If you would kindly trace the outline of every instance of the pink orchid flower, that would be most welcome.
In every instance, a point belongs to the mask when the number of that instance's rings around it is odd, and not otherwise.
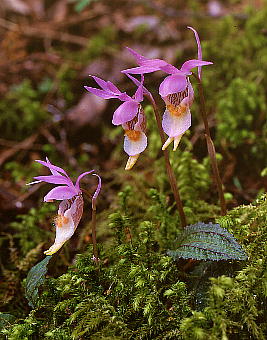
[[[184,133],[191,125],[191,119],[190,106],[192,105],[194,97],[194,92],[191,84],[189,80],[189,75],[191,75],[191,69],[198,67],[198,75],[201,80],[201,67],[205,65],[209,65],[213,62],[202,61],[202,51],[199,37],[197,31],[191,27],[187,27],[191,29],[194,33],[198,48],[198,59],[194,59],[184,62],[180,69],[177,68],[161,59],[148,59],[129,48],[128,49],[134,56],[139,66],[134,68],[124,70],[121,72],[128,74],[141,74],[148,73],[160,70],[170,74],[160,83],[159,92],[166,105],[166,109],[163,115],[162,126],[164,131],[168,136],[168,138],[161,149],[166,149],[168,145],[174,141],[174,152],[177,148],[181,138]]]
[[[50,163],[47,157],[46,162],[44,161],[37,160],[37,162],[49,168],[52,174],[47,176],[38,176],[33,178],[36,180],[28,185],[43,182],[54,184],[58,185],[48,192],[44,198],[44,202],[50,202],[54,200],[58,200],[62,201],[59,205],[58,214],[55,220],[56,231],[56,235],[54,243],[49,249],[44,252],[47,255],[51,255],[58,251],[62,247],[64,243],[72,237],[79,223],[83,213],[83,206],[84,204],[82,194],[80,187],[80,181],[85,175],[91,174],[98,177],[98,185],[93,197],[94,201],[99,193],[101,188],[101,179],[97,174],[93,174],[94,170],[82,173],[78,178],[75,185],[63,169]]]
[[[142,76],[141,82],[129,75],[127,76],[137,85],[137,89],[133,97],[131,97],[124,92],[122,93],[112,82],[108,81],[107,82],[97,77],[93,76],[93,78],[101,88],[101,89],[85,86],[86,90],[96,95],[105,99],[116,98],[123,102],[116,110],[113,115],[112,123],[115,125],[121,125],[125,132],[124,145],[124,150],[129,156],[125,169],[130,170],[136,162],[141,153],[147,148],[147,138],[145,134],[146,128],[146,122],[143,109],[140,103],[143,101],[144,93],[148,93],[143,84],[144,77]]]

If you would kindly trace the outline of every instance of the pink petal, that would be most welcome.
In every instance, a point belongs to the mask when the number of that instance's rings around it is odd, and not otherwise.
[[[71,205],[71,216],[72,216],[75,228],[75,231],[81,219],[83,213],[83,209],[84,203],[82,195],[77,195],[74,200],[72,204]]]
[[[140,103],[142,100],[143,102],[143,94],[144,92],[142,84],[138,87],[138,88],[134,96],[135,100]]]
[[[138,119],[134,126],[134,130],[139,131],[145,132],[144,131],[144,126],[146,126],[146,122],[145,115],[143,114],[138,114],[137,119],[138,117]],[[143,110],[144,109],[139,110],[142,112]],[[124,129],[124,126],[123,127]],[[127,130],[127,127],[126,128]]]
[[[162,67],[169,65],[166,61],[159,59],[149,59],[145,60],[142,64],[142,66],[154,67],[158,69],[158,70]]]
[[[94,193],[92,199],[92,200],[96,200],[96,199],[98,196],[100,192],[102,185],[101,177],[99,175],[95,174],[92,174],[98,178],[98,183],[97,188]]]
[[[62,173],[68,178],[69,178],[67,174],[64,170],[65,169],[63,169],[52,164],[49,161],[47,162],[39,160],[37,160],[35,161],[43,165],[44,166],[48,167],[53,174],[52,170],[53,171],[58,171],[56,172]]]
[[[98,77],[94,76],[92,76],[92,77],[100,87],[104,90],[108,90],[107,82],[104,80]]]
[[[139,53],[132,49],[128,47],[126,47],[131,54],[135,57],[137,64],[142,65],[143,62],[147,60],[147,58],[139,54]]]
[[[99,97],[106,99],[115,98],[117,98],[118,95],[115,94],[107,91],[106,90],[102,90],[98,89],[92,87],[84,86],[85,89],[90,92],[98,96]]]
[[[40,176],[34,177],[34,179],[48,183],[57,184],[67,184],[69,186],[73,185],[72,181],[64,176],[60,175],[52,175],[48,176]]]
[[[179,73],[183,74],[180,70],[173,66],[173,65],[165,63],[167,64],[159,68],[163,71],[170,74],[177,74]]]
[[[74,196],[75,196],[79,193],[75,188],[71,188],[67,186],[59,186],[54,188],[50,191],[48,193],[44,198],[45,203],[46,202],[50,200],[61,200],[70,199]]]
[[[157,66],[139,66],[141,67],[137,67],[128,69],[121,71],[122,73],[139,74],[152,73],[150,72],[158,71],[160,68]]]
[[[166,109],[163,116],[162,123],[162,127],[165,133],[170,137],[175,137],[184,133],[191,125],[191,114],[189,108],[188,110],[184,115],[177,117],[173,115],[171,115],[169,111]]]
[[[158,70],[162,66],[168,65],[164,60],[158,59],[149,59],[141,55],[134,50],[128,47],[126,47],[130,53],[134,56],[138,65],[149,68],[147,69],[145,68],[141,70],[145,70],[145,72],[139,72],[140,73],[149,73]],[[124,73],[130,73],[134,74],[135,73],[137,74],[138,69],[140,70],[141,68],[136,68],[132,69],[128,69],[133,71],[129,72],[127,70],[121,71]],[[149,69],[151,69],[152,67],[153,71],[149,71]]]
[[[99,77],[93,76],[92,77],[102,89],[110,93],[111,92],[115,94],[121,94],[120,90],[111,82],[109,81],[105,81]]]
[[[112,82],[108,81],[107,82],[107,86],[108,90],[109,90],[115,93],[120,94],[121,94],[121,92]]]
[[[75,186],[76,190],[80,191],[79,183],[82,178],[87,175],[92,173],[93,171],[94,173],[94,170],[90,170],[92,171],[85,172],[79,175],[79,176],[76,181]]]
[[[144,77],[142,73],[141,78],[142,76],[141,81],[141,82],[137,79],[131,75],[127,73],[126,72],[126,76],[130,78],[135,84],[136,85],[139,87],[141,84],[143,88],[143,93],[148,94],[146,95],[151,95],[151,94],[143,85],[144,79],[143,79]]]
[[[200,41],[199,36],[196,30],[193,28],[189,26],[186,27],[194,32],[194,33],[197,44],[198,50],[198,59],[201,60],[202,60],[202,50]],[[201,67],[198,67],[198,76],[201,80]]]
[[[132,97],[131,97],[124,92],[125,93],[120,94],[117,98],[122,101],[127,101],[132,100]]]
[[[52,169],[50,169],[50,170],[52,174],[52,175],[56,175],[60,176],[60,173]],[[46,162],[51,165],[53,164],[49,161],[49,160],[47,156],[46,158]]]
[[[166,97],[167,95],[179,92],[184,91],[187,86],[187,82],[186,77],[185,75],[178,74],[174,74],[176,75],[173,75],[166,77],[160,85],[159,89],[159,93],[161,96],[162,97]]]
[[[180,104],[182,107],[186,107],[186,105],[189,109],[189,105],[190,107],[192,103],[189,96],[185,97],[180,103]]]
[[[70,216],[73,221],[75,229],[76,229],[79,223],[82,216],[84,203],[82,195],[75,195],[77,196],[73,197],[71,201],[69,200],[62,200],[62,201],[59,205],[58,211],[58,215],[62,215],[66,217],[66,214]]]
[[[180,70],[186,74],[190,74],[191,69],[199,66],[203,66],[213,64],[212,62],[202,61],[203,60],[192,59],[194,60],[189,60],[185,62],[182,66]]]
[[[56,235],[54,243],[48,250],[44,252],[47,255],[52,255],[58,251],[64,244],[65,242],[71,238],[75,231],[75,226],[70,208],[64,212],[64,218],[65,216],[67,222],[62,224],[60,227],[56,225]]]
[[[124,141],[124,150],[129,156],[133,156],[139,154],[145,150],[147,146],[147,139],[146,135],[142,132],[140,132],[140,138],[136,141],[134,141],[128,138],[128,137],[126,134]]]
[[[192,86],[189,80],[188,81],[188,89],[189,103],[190,107],[192,105],[194,98],[194,91]]]
[[[133,119],[136,115],[138,111],[138,109],[139,103],[133,100],[129,100],[120,105],[114,113],[112,121],[113,126],[114,125],[120,125],[125,123]]]

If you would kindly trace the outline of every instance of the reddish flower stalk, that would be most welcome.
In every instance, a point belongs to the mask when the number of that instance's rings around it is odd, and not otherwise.
[[[187,224],[182,202],[180,196],[177,184],[174,173],[172,167],[170,163],[168,150],[165,149],[161,151],[163,151],[166,169],[169,180],[174,196],[176,204],[179,214],[181,222],[182,227],[185,228]],[[156,103],[152,95],[150,94],[151,95],[146,95],[146,96],[152,105],[154,112],[159,132],[162,143],[164,144],[165,138],[164,132],[161,123],[161,117],[158,110]]]
[[[99,260],[98,253],[96,235],[96,200],[99,194],[101,186],[101,177],[96,174],[92,174],[98,177],[98,185],[97,189],[94,194],[92,198],[92,232],[93,250],[93,255],[94,253],[93,260],[97,263],[98,263],[100,259]]]
[[[203,87],[202,82],[199,76],[194,73],[191,74],[196,78],[198,86],[200,101],[200,109],[202,118],[204,123],[205,131],[205,135],[207,146],[208,152],[211,162],[213,172],[216,183],[218,193],[220,202],[221,211],[221,215],[225,215],[227,210],[226,209],[226,204],[224,196],[222,181],[220,176],[216,157],[216,153],[214,144],[211,138],[207,115]]]

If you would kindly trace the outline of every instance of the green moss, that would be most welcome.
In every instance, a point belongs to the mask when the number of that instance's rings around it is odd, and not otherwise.
[[[251,128],[266,110],[265,97],[263,88],[259,86],[254,81],[250,81],[240,78],[234,78],[218,102],[218,111],[217,115],[218,121],[218,133],[217,137],[220,142],[233,148],[244,143],[252,144],[256,142],[258,137],[255,132]],[[238,101],[235,100],[238,96]]]
[[[44,242],[46,240],[51,236],[51,232],[48,231],[41,228],[42,225],[48,223],[50,224],[51,214],[55,212],[56,208],[54,204],[43,204],[40,209],[31,208],[27,215],[17,215],[17,221],[10,224],[10,227],[16,231],[15,238],[19,241],[21,251],[24,255],[39,244]]]
[[[238,271],[232,270],[231,277],[225,275],[212,277],[202,293],[206,296],[200,310],[194,310],[195,288],[203,275],[196,275],[196,270],[186,279],[180,265],[172,261],[164,252],[157,240],[160,231],[155,228],[155,224],[149,221],[133,224],[132,218],[118,211],[110,217],[111,226],[114,230],[115,242],[110,248],[99,250],[102,262],[98,268],[91,260],[92,249],[77,257],[75,265],[65,274],[56,279],[48,279],[38,307],[22,322],[2,331],[12,339],[22,339],[26,336],[34,338],[75,339],[83,338],[98,339],[175,339],[179,338],[184,339],[234,339],[238,337],[244,339],[264,339],[267,331],[265,300],[267,295],[266,252],[266,218],[267,214],[266,195],[252,205],[235,208],[225,216],[218,218],[218,222],[234,234],[246,249],[249,258]],[[127,197],[121,193],[121,206],[127,207]],[[220,273],[216,268],[224,268],[219,262],[213,269],[213,273]]]
[[[13,181],[16,183],[23,181],[26,183],[30,183],[35,175],[37,170],[40,169],[40,164],[33,162],[30,167],[25,167],[25,164],[22,164],[16,161],[11,161],[6,163],[4,167],[9,173]],[[30,188],[26,186],[25,185],[24,190],[28,190]]]
[[[41,94],[38,90],[34,88],[30,81],[27,79],[20,84],[10,89],[5,98],[5,99],[0,102],[0,127],[3,132],[2,138],[14,139],[19,140],[26,137],[24,136],[30,135],[45,121],[50,117],[41,104]]]
[[[100,29],[95,33],[91,35],[89,41],[88,45],[83,50],[78,53],[71,53],[70,57],[71,59],[84,64],[88,64],[88,62],[91,62],[97,58],[101,57],[104,54],[108,54],[117,50],[117,45],[118,31],[116,27],[112,25],[104,27]],[[70,52],[65,52],[68,53]]]
[[[72,81],[76,76],[76,72],[68,63],[64,63],[59,69],[56,75],[57,82],[58,84],[58,95],[64,99],[66,105],[71,105],[74,99],[74,94],[72,86]]]
[[[215,339],[265,339],[267,332],[266,285],[267,280],[266,275],[266,257],[267,251],[266,242],[267,236],[266,221],[267,201],[265,195],[253,205],[242,206],[231,211],[224,217],[218,218],[218,222],[238,236],[239,240],[243,240],[249,259],[245,266],[233,278],[222,276],[210,279],[212,284],[209,290],[209,294],[207,305],[202,312],[196,312],[189,318],[184,319],[181,325],[182,334],[185,339],[200,339],[204,338]]]
[[[265,157],[267,128],[265,116],[266,116],[266,90],[267,83],[265,75],[266,73],[266,65],[267,45],[265,32],[262,28],[264,23],[267,19],[267,6],[264,6],[261,11],[256,11],[250,7],[246,12],[247,18],[227,16],[217,21],[216,26],[216,30],[210,31],[211,39],[203,44],[203,49],[205,53],[205,58],[214,62],[214,66],[205,69],[205,77],[203,77],[208,106],[210,111],[214,113],[217,120],[216,144],[225,148],[234,149],[241,145],[246,149],[246,159],[252,160],[253,159],[263,161]],[[207,31],[211,30],[208,26]]]

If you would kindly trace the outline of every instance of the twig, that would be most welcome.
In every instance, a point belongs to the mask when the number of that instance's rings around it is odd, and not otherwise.
[[[4,28],[15,32],[19,32],[24,35],[29,36],[35,36],[39,38],[51,39],[65,42],[83,46],[87,46],[88,44],[88,38],[83,37],[74,35],[64,32],[52,30],[51,28],[46,27],[42,28],[36,27],[32,27],[23,25],[23,27],[10,21],[0,18],[0,26]]]
[[[21,142],[17,143],[17,145],[11,146],[13,147],[9,149],[4,151],[0,154],[0,166],[9,158],[11,157],[17,152],[21,149],[31,149],[31,148],[33,145],[38,136],[38,133],[35,133]]]

